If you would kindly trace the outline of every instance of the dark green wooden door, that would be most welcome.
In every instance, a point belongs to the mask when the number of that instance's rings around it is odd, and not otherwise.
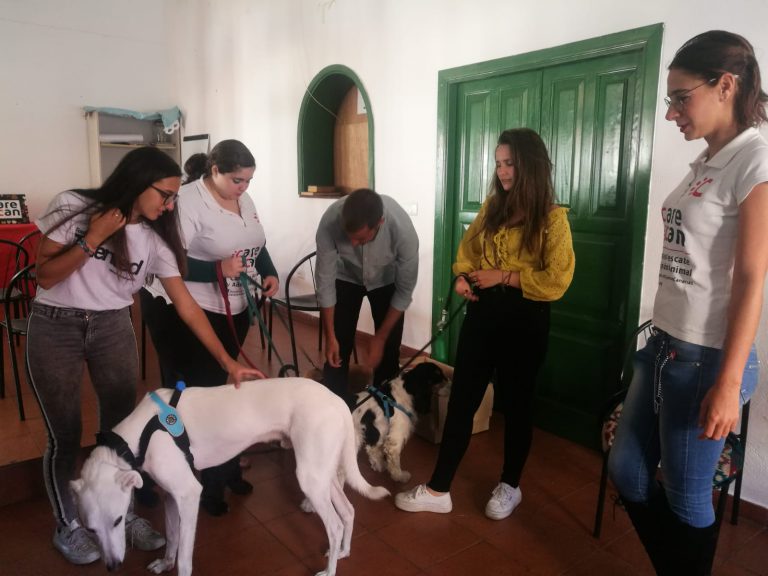
[[[435,260],[437,286],[438,267],[449,270],[462,235],[480,208],[494,173],[495,140],[503,129],[525,126],[538,130],[547,144],[553,162],[557,203],[568,207],[576,255],[576,274],[565,298],[553,304],[550,344],[547,360],[538,384],[535,409],[537,425],[590,445],[597,437],[595,431],[601,407],[614,388],[625,335],[636,326],[639,301],[639,284],[648,187],[638,186],[638,156],[649,153],[650,142],[641,142],[643,99],[648,97],[647,83],[658,77],[649,73],[643,48],[588,56],[563,63],[558,59],[534,69],[457,82],[447,106],[454,112],[447,117],[445,225],[451,233],[435,232],[443,250]],[[460,326],[458,321],[448,328],[446,338],[435,345],[434,356],[452,361]],[[646,113],[652,116],[653,106],[646,105]]]
[[[500,126],[517,127],[524,126],[538,130],[541,93],[541,71],[535,71],[502,78],[463,83],[458,89],[458,100],[462,103],[457,112],[457,134],[455,156],[457,160],[454,164],[451,179],[457,192],[452,197],[454,218],[450,225],[452,230],[449,253],[455,255],[462,236],[477,214],[487,194],[489,183],[494,174],[495,164],[494,156],[496,140],[500,132]],[[452,359],[457,343],[460,323],[458,322],[447,332]],[[454,309],[461,303],[453,302]]]

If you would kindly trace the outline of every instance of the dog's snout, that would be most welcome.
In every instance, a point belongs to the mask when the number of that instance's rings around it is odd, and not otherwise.
[[[121,566],[123,562],[117,561],[112,561],[107,563],[107,569],[109,572],[113,572],[118,570]]]

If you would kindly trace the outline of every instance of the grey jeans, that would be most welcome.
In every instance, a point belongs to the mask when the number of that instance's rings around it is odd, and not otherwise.
[[[86,365],[98,402],[99,431],[111,429],[131,412],[135,406],[138,363],[136,340],[128,308],[118,310],[98,311],[54,307],[34,302],[30,316],[27,343],[27,360],[28,380],[39,403],[48,435],[48,443],[43,462],[44,481],[58,524],[68,524],[78,516],[68,485],[73,478],[82,435],[81,389]]]

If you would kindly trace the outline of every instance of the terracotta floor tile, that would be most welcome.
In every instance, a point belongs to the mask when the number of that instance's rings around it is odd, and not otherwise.
[[[761,532],[752,538],[744,542],[744,546],[736,551],[726,562],[732,564],[748,569],[757,575],[764,576],[768,575],[768,529],[764,528]],[[730,525],[724,525],[723,528],[730,527]]]
[[[415,513],[401,512],[403,518],[377,531],[376,535],[403,556],[407,558],[420,568],[425,569],[454,555],[460,551],[478,543],[480,539],[477,535],[451,519],[451,514]]]
[[[353,539],[350,557],[338,561],[338,576],[353,575],[378,576],[414,576],[420,573],[419,568],[403,556],[399,554],[374,534],[367,533]],[[321,564],[318,568],[324,568]]]
[[[308,514],[296,508],[296,511],[266,523],[266,528],[288,549],[298,558],[304,560],[308,559],[314,562],[318,558],[322,558],[328,548],[328,539],[321,520],[314,514]],[[353,538],[352,549],[354,549],[354,536]]]
[[[564,572],[564,576],[640,576],[642,572],[637,571],[633,566],[620,558],[601,550],[598,550],[581,562]]]
[[[484,517],[484,506],[500,475],[504,419],[494,413],[489,431],[474,435],[451,489],[454,511],[449,514],[410,514],[396,509],[392,497],[373,502],[352,491],[348,494],[356,512],[350,558],[339,560],[337,576],[449,576],[470,574],[480,576],[524,575],[555,576],[652,576],[653,569],[623,509],[614,509],[609,488],[600,540],[592,537],[602,454],[536,429],[531,453],[521,483],[523,501],[511,517],[498,522]],[[303,496],[296,480],[294,452],[271,445],[256,445],[246,452],[251,464],[243,476],[255,485],[254,493],[245,497],[227,494],[231,512],[218,519],[199,513],[194,561],[196,575],[221,574],[228,575],[312,576],[326,566],[327,535],[319,518],[298,509]],[[41,487],[27,491],[9,486],[27,499],[0,507],[0,576],[88,576],[107,573],[101,562],[83,567],[70,566],[50,545],[55,522]],[[738,527],[723,523],[714,576],[768,576],[768,528],[743,517]],[[40,458],[46,445],[44,425],[33,395],[25,390],[24,397],[28,420],[19,422],[11,381],[6,373],[9,396],[0,401],[0,482],[3,476],[2,464],[10,458]],[[430,479],[440,447],[414,435],[402,454],[402,464],[413,476],[407,484],[394,483],[387,474],[371,471],[364,453],[358,459],[362,473],[371,484],[384,486],[394,494]],[[97,425],[95,394],[86,376],[82,392],[84,412],[84,444],[92,444]],[[128,551],[120,576],[145,576],[147,564],[162,552]],[[316,327],[298,322],[299,343],[316,363],[321,363],[321,354],[316,351]],[[247,354],[270,374],[277,374],[278,362],[267,363],[255,330],[246,343]],[[159,382],[156,359],[150,345],[148,349],[147,379],[137,384],[139,398]],[[8,466],[9,475],[24,483],[39,477],[39,459],[31,469]],[[149,510],[137,505],[137,512],[161,529],[164,521],[162,506]],[[289,341],[283,327],[276,322],[275,340],[284,357],[288,358]],[[310,365],[300,352],[302,369]]]
[[[41,453],[30,433],[17,436],[10,436],[0,441],[0,465],[8,464],[30,460],[38,456]]]
[[[435,576],[463,576],[471,574],[478,576],[521,576],[531,574],[525,567],[501,552],[486,542],[480,542],[475,545],[463,550],[441,562],[427,568],[426,572]]]
[[[594,540],[588,533],[567,527],[543,515],[535,514],[528,516],[513,514],[510,518],[497,522],[498,530],[493,534],[486,537],[486,541],[524,566],[531,573],[543,575],[560,574],[591,555],[597,548]]]
[[[263,526],[257,525],[252,527],[228,534],[225,542],[208,542],[203,538],[196,540],[193,574],[226,574],[231,576],[271,574],[296,564],[296,557]],[[226,546],[226,553],[222,553],[222,546]]]

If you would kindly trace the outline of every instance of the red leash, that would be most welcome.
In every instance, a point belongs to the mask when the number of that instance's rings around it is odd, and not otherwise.
[[[228,294],[227,286],[222,272],[221,261],[216,261],[216,272],[219,289],[224,302],[228,324],[233,338],[237,346],[239,353],[250,367],[254,369],[260,370],[247,356],[240,345],[233,319]],[[247,286],[242,287],[247,290]]]

